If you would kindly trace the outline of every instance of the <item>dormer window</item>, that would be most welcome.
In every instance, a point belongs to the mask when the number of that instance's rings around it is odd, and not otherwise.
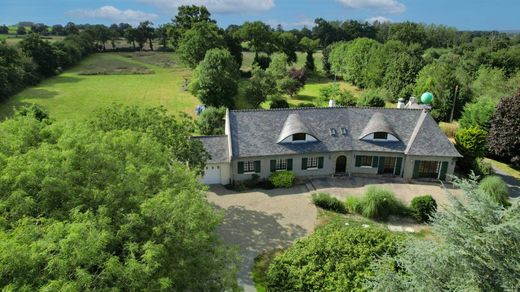
[[[388,138],[388,133],[384,132],[375,132],[373,135],[373,139],[380,140],[387,140]]]
[[[297,133],[292,135],[293,141],[305,141],[306,139],[306,134],[304,133]]]

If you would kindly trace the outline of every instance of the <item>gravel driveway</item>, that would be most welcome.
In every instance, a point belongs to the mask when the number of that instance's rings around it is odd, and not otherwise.
[[[208,200],[218,208],[225,210],[225,219],[219,228],[219,232],[226,243],[238,246],[243,260],[239,273],[239,282],[246,291],[255,291],[254,284],[251,277],[251,269],[256,256],[265,251],[289,246],[295,240],[311,233],[314,229],[316,220],[317,210],[310,202],[311,194],[315,192],[326,192],[343,200],[348,195],[361,196],[367,185],[376,184],[391,190],[407,204],[417,195],[431,194],[440,205],[448,203],[444,190],[437,184],[416,183],[410,184],[396,178],[374,178],[346,177],[344,178],[334,178],[312,179],[312,185],[316,190],[309,191],[308,187],[302,184],[289,189],[256,190],[240,193],[228,190],[221,186],[212,186],[208,194]],[[460,190],[451,190],[456,195],[460,194]]]
[[[251,276],[251,270],[255,257],[262,252],[278,248],[288,247],[295,239],[305,236],[313,231],[316,218],[316,208],[309,201],[310,194],[303,184],[290,189],[279,189],[266,191],[258,190],[242,193],[238,193],[227,190],[221,186],[212,186],[207,199],[219,208],[225,209],[225,216],[223,224],[219,227],[219,232],[226,243],[238,246],[243,260],[239,273],[239,283],[244,287],[245,291],[256,291]]]

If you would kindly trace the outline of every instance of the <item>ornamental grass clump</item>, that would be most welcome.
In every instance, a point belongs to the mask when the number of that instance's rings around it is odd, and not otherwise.
[[[498,176],[487,176],[480,182],[479,187],[480,190],[491,198],[491,199],[505,207],[510,206],[509,197],[509,193],[507,184]]]
[[[386,189],[374,186],[369,186],[366,191],[360,203],[361,214],[365,217],[373,219],[382,220],[387,219],[389,215],[407,215],[407,210],[404,204],[399,200],[395,197],[394,193]]]

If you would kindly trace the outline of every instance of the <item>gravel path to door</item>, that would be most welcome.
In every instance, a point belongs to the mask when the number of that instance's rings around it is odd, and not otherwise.
[[[317,209],[309,202],[310,194],[304,185],[298,185],[290,189],[278,189],[266,191],[262,190],[254,190],[242,193],[238,193],[227,190],[221,186],[212,186],[207,199],[218,208],[225,211],[224,223],[219,227],[219,232],[226,243],[238,246],[242,257],[242,262],[239,273],[239,282],[245,291],[256,291],[251,275],[251,270],[256,256],[263,252],[277,248],[289,247],[293,241],[311,233],[314,229]]]

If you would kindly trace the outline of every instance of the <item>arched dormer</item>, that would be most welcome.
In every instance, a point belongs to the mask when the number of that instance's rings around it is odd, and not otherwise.
[[[382,113],[375,113],[371,118],[363,130],[359,138],[360,140],[377,141],[398,141],[400,140],[398,136],[391,126]]]
[[[302,122],[298,114],[292,113],[287,118],[282,129],[278,138],[277,143],[297,143],[314,142],[318,141],[313,131]]]

